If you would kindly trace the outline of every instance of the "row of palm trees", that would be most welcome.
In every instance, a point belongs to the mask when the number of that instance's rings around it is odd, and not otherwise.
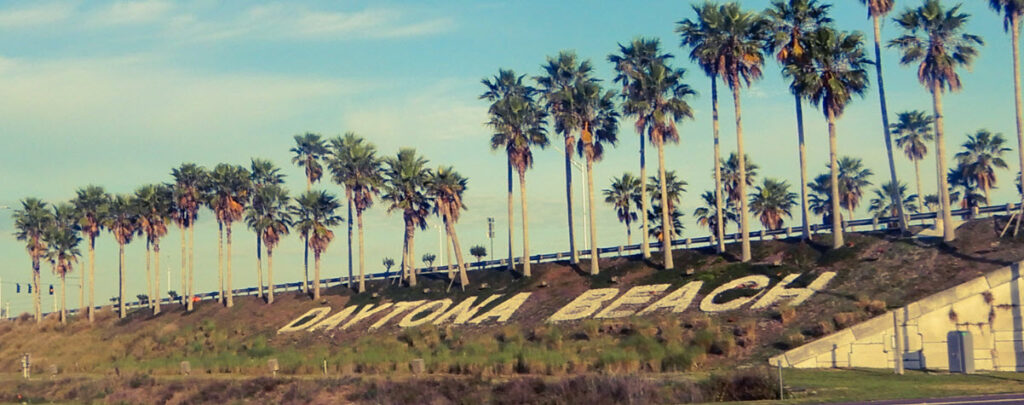
[[[181,295],[189,311],[193,310],[194,280],[194,226],[203,207],[211,210],[218,224],[218,301],[229,307],[233,306],[232,236],[234,224],[242,220],[256,235],[258,297],[274,302],[274,289],[264,290],[262,257],[266,247],[268,285],[273,285],[273,250],[293,229],[303,237],[305,278],[301,289],[309,294],[309,250],[314,255],[313,299],[320,299],[320,258],[335,237],[332,228],[341,223],[340,203],[334,194],[311,188],[323,175],[325,166],[336,184],[342,186],[349,204],[349,283],[352,288],[352,211],[354,207],[359,239],[359,261],[358,292],[365,291],[365,257],[363,243],[363,214],[378,198],[387,204],[388,212],[401,212],[405,222],[404,277],[411,286],[417,284],[413,266],[413,228],[425,228],[428,215],[437,214],[444,223],[458,262],[458,280],[463,289],[468,283],[461,249],[454,226],[465,206],[462,200],[468,180],[448,165],[433,170],[426,167],[429,162],[413,149],[403,148],[394,156],[378,157],[375,146],[351,132],[328,140],[317,134],[295,135],[294,162],[306,170],[307,192],[290,197],[281,170],[268,160],[253,158],[249,168],[223,163],[209,169],[189,162],[171,170],[172,182],[144,185],[131,194],[110,195],[100,186],[81,187],[71,201],[51,204],[36,198],[25,198],[14,214],[17,238],[25,242],[32,264],[36,320],[41,320],[39,289],[40,264],[47,260],[60,278],[63,297],[65,275],[72,271],[81,254],[79,246],[86,239],[89,257],[87,314],[94,321],[95,241],[105,228],[119,245],[119,277],[118,310],[121,317],[126,316],[125,247],[138,236],[146,239],[146,271],[148,304],[156,315],[160,312],[160,246],[170,224],[176,224],[181,238]],[[66,305],[62,298],[61,320],[66,320]],[[453,266],[449,262],[449,275],[454,281]]]
[[[927,151],[924,141],[935,140],[937,173],[946,173],[942,94],[962,89],[958,71],[970,66],[983,39],[964,30],[969,17],[956,6],[946,8],[940,0],[924,0],[920,6],[907,9],[893,19],[903,32],[886,45],[902,52],[902,65],[917,65],[919,82],[933,95],[933,119],[917,111],[899,115],[898,123],[889,123],[882,73],[880,24],[894,8],[894,0],[862,0],[872,20],[874,35],[874,59],[869,58],[862,33],[837,30],[830,16],[831,5],[817,0],[776,0],[763,12],[744,10],[738,2],[722,3],[708,2],[693,7],[695,16],[677,23],[682,47],[711,81],[712,133],[714,140],[714,190],[702,198],[712,204],[715,218],[704,221],[713,228],[719,252],[724,251],[725,206],[723,192],[731,193],[730,203],[737,203],[743,261],[750,260],[748,212],[752,208],[771,225],[780,222],[774,215],[765,216],[762,204],[748,208],[749,166],[744,152],[741,91],[762,77],[768,54],[773,54],[794,95],[800,169],[800,201],[803,238],[810,239],[811,184],[826,186],[828,212],[839,212],[843,205],[840,161],[836,143],[838,122],[854,96],[863,96],[869,86],[869,65],[874,65],[878,85],[883,134],[889,166],[889,187],[882,187],[900,219],[900,229],[906,231],[905,211],[893,157],[893,144],[902,148],[915,164],[915,175],[919,179],[918,163]],[[643,257],[649,258],[650,220],[669,224],[673,215],[664,180],[652,185],[660,199],[649,200],[644,136],[658,150],[658,179],[665,179],[664,144],[679,142],[679,123],[694,116],[688,100],[695,94],[685,80],[685,70],[672,66],[673,55],[662,51],[658,39],[637,38],[607,57],[616,70],[614,81],[622,90],[603,89],[589,60],[582,60],[569,50],[549,58],[531,84],[511,70],[501,69],[496,76],[482,80],[487,91],[480,97],[490,102],[491,149],[505,149],[508,168],[509,267],[513,264],[513,170],[519,174],[524,258],[529,257],[525,173],[532,165],[532,148],[546,148],[550,131],[561,135],[565,144],[568,237],[573,262],[578,262],[573,223],[571,149],[586,159],[588,173],[607,145],[615,146],[618,119],[631,118],[640,136],[640,177],[617,178],[605,200],[614,205],[620,220],[628,224],[640,221]],[[807,177],[802,106],[806,101],[819,108],[827,120],[830,147],[828,177],[812,180]],[[724,182],[719,149],[718,78],[732,91],[737,144],[734,187],[730,191]],[[1012,33],[1019,146],[1023,145],[1019,77],[1018,42],[1020,18],[1024,13],[1024,0],[989,0],[990,6],[1004,16],[1007,30]],[[938,203],[943,223],[951,223],[949,188],[946,176],[937,176]],[[641,216],[624,209],[623,187],[638,185]],[[779,181],[766,181],[755,194],[788,196]],[[831,215],[834,248],[844,245],[841,215]],[[592,245],[590,272],[598,273],[598,254]],[[961,177],[976,179],[985,191],[990,184],[979,173]],[[671,250],[664,250],[664,267],[673,268]],[[952,241],[956,237],[951,226],[945,226],[944,241]],[[595,232],[593,211],[590,216],[591,241]],[[523,274],[530,275],[529,261],[523,260]],[[587,184],[588,198],[593,201],[593,185]],[[648,215],[656,203],[661,215]],[[1024,165],[1024,148],[1019,147],[1020,157]]]

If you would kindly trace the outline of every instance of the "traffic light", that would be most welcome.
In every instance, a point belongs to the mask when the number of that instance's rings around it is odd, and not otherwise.
[[[54,295],[54,287],[51,283],[51,285],[49,285],[49,295]]]

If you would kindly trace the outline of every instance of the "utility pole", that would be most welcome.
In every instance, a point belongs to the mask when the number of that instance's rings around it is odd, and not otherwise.
[[[490,254],[490,260],[493,260],[494,247],[493,243],[494,233],[494,217],[488,217],[487,220],[488,228],[487,235],[490,240],[490,250],[488,251]]]

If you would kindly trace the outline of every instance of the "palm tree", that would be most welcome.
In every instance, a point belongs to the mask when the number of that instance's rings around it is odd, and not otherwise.
[[[868,77],[864,66],[871,63],[864,54],[863,36],[859,33],[843,33],[830,28],[822,28],[807,36],[807,51],[811,64],[803,69],[788,65],[786,74],[795,79],[794,88],[822,110],[828,123],[830,151],[831,191],[832,213],[839,213],[839,169],[837,160],[836,123],[855,94],[862,96],[868,85]],[[833,231],[833,249],[843,246],[843,233],[840,215],[831,215]]]
[[[696,20],[684,20],[679,22],[676,31],[682,36],[681,47],[691,47],[690,60],[697,63],[711,80],[712,126],[714,153],[713,159],[714,165],[713,179],[715,184],[712,201],[723,201],[721,194],[722,186],[722,177],[720,159],[718,103],[718,79],[723,68],[724,56],[721,52],[722,46],[721,17],[719,6],[711,2],[706,2],[699,6],[692,6],[696,14]],[[714,225],[712,232],[716,237],[718,253],[725,252],[724,235],[723,207],[717,205],[713,207],[715,219],[707,223]]]
[[[307,192],[311,190],[312,183],[318,182],[322,176],[323,170],[320,162],[328,152],[327,146],[321,135],[313,133],[306,133],[302,135],[295,135],[294,138],[296,145],[289,150],[294,154],[291,162],[298,166],[304,168],[307,185]]]
[[[253,208],[248,211],[246,215],[247,224],[254,231],[267,249],[268,274],[267,281],[268,286],[267,297],[267,303],[272,304],[274,300],[273,267],[273,250],[280,241],[282,237],[287,235],[293,219],[289,211],[290,199],[286,190],[278,184],[267,184],[255,190],[253,196]],[[263,285],[261,279],[259,288],[262,292]]]
[[[268,198],[274,199],[280,195],[280,189],[265,193],[262,191],[268,187],[279,186],[284,183],[284,177],[273,163],[264,159],[252,158],[250,168],[250,180],[252,187],[252,203],[245,214],[247,223],[256,235],[258,297],[263,299],[262,256],[262,234],[260,230],[263,226],[262,220],[267,217],[267,208]],[[277,200],[270,200],[271,204]]]
[[[669,212],[673,211],[677,209],[680,203],[682,195],[686,190],[687,182],[679,178],[674,170],[665,172],[665,187],[667,198],[665,199]],[[661,183],[661,179],[657,176],[652,176],[648,178],[649,186],[653,188]],[[652,203],[661,201],[661,192],[655,191],[652,195]]]
[[[784,74],[787,66],[792,66],[796,69],[803,70],[809,67],[810,61],[805,50],[805,35],[832,23],[832,19],[827,15],[831,8],[831,4],[822,4],[815,0],[775,0],[765,12],[766,17],[770,20],[772,36],[769,47],[776,51],[776,60],[782,65]],[[804,137],[803,112],[803,98],[791,81],[790,89],[794,96],[796,116],[800,173],[800,190],[803,238],[808,241],[811,237],[808,202],[806,152]]]
[[[963,164],[958,163],[957,167],[951,170],[947,175],[947,182],[951,185],[950,196],[951,205],[959,202],[960,209],[968,209],[979,206],[988,202],[986,195],[981,192],[977,178],[969,172],[970,169]]]
[[[865,188],[871,185],[871,182],[867,179],[874,174],[870,169],[865,168],[861,159],[844,156],[838,160],[839,200],[840,206],[847,210],[851,219],[855,218],[853,212],[858,207]]]
[[[622,96],[624,100],[636,99],[639,104],[645,96],[642,91],[641,81],[648,75],[653,65],[664,65],[672,55],[667,53],[661,53],[658,48],[660,42],[656,39],[649,39],[637,38],[627,45],[619,44],[620,54],[613,54],[608,56],[608,61],[614,64],[617,73],[614,82],[622,84]],[[641,218],[642,237],[641,248],[643,259],[651,258],[648,239],[649,230],[647,214],[649,210],[646,183],[641,182],[641,211],[645,213]],[[646,156],[644,130],[648,125],[646,116],[639,114],[631,114],[625,111],[629,115],[636,115],[635,126],[640,137],[640,179],[646,178]]]
[[[907,188],[905,184],[899,182],[898,187],[894,187],[894,183],[885,183],[880,187],[873,190],[874,196],[870,201],[869,212],[873,213],[875,218],[894,217],[900,214],[899,209],[893,205],[890,196],[894,194],[898,195],[904,206],[904,212],[912,214],[918,212],[919,199],[918,195],[906,195]]]
[[[648,219],[652,226],[648,231],[651,237],[653,237],[661,243],[663,250],[670,251],[669,245],[670,241],[666,240],[662,225],[663,218],[662,214],[664,211],[658,203],[652,202],[651,209],[647,213]],[[681,235],[684,227],[681,221],[683,213],[677,208],[670,212],[670,223],[672,225],[668,235]]]
[[[605,202],[612,205],[616,212],[619,221],[625,224],[627,235],[627,245],[632,245],[631,232],[631,224],[639,219],[636,210],[640,204],[640,179],[627,172],[620,177],[614,178],[609,188],[604,190]]]
[[[126,315],[125,299],[126,295],[125,262],[125,246],[130,243],[139,231],[139,224],[140,220],[134,197],[130,195],[118,195],[111,200],[109,214],[105,219],[104,228],[110,231],[119,246],[119,283],[118,306],[119,317],[123,319]]]
[[[576,144],[575,132],[580,129],[580,125],[573,113],[577,100],[572,97],[573,87],[576,83],[597,82],[592,76],[592,66],[589,60],[579,61],[574,51],[561,51],[556,58],[548,56],[547,64],[543,65],[544,75],[535,77],[548,114],[552,119],[555,132],[562,135],[564,140],[567,213],[569,236],[569,243],[571,254],[571,264],[577,264],[579,259],[575,241],[575,233],[573,213],[572,184],[572,161],[571,154]]]
[[[233,307],[232,272],[232,223],[241,219],[251,196],[252,185],[249,172],[243,166],[223,164],[216,165],[209,177],[208,191],[210,208],[216,215],[219,226],[224,232],[222,236],[226,236],[226,271],[219,269],[221,279],[219,299],[228,307]]]
[[[1022,117],[1022,102],[1020,73],[1019,44],[1021,18],[1024,14],[1024,0],[989,0],[989,4],[992,9],[1002,14],[1004,18],[1004,30],[1009,31],[1011,35],[1013,75],[1015,95],[1016,123],[1018,146],[1018,155],[1021,169],[1024,173],[1024,117]],[[1018,174],[1017,182],[1023,178]]]
[[[995,168],[1007,169],[1009,165],[1002,159],[1002,155],[1011,150],[1003,146],[1006,139],[999,133],[994,133],[983,129],[978,131],[973,135],[968,134],[968,140],[962,144],[963,151],[956,154],[955,156],[965,175],[973,177],[976,184],[982,189],[986,202],[989,201],[989,191],[996,186]]]
[[[889,167],[891,184],[899,184],[897,177],[893,155],[891,134],[882,71],[880,29],[880,22],[893,8],[894,0],[860,0],[868,9],[868,14],[872,18],[874,37],[875,65],[883,130]],[[890,196],[892,206],[898,210],[899,225],[901,232],[907,232],[906,218],[900,196],[894,194]]]
[[[462,199],[468,180],[457,172],[450,166],[441,166],[433,172],[427,184],[427,193],[434,200],[433,212],[442,218],[449,239],[454,246],[455,255],[459,268],[459,280],[460,286],[464,291],[469,282],[466,272],[466,266],[464,262],[460,243],[455,230],[454,224],[458,221],[461,211],[467,209]]]
[[[79,231],[77,213],[71,203],[61,203],[53,207],[53,219],[43,235],[43,239],[47,246],[46,256],[52,265],[54,273],[58,275],[61,280],[60,285],[61,302],[60,317],[60,323],[66,323],[67,319],[66,290],[66,275],[73,271],[73,267],[81,255],[78,246],[82,239],[77,235]]]
[[[27,198],[21,201],[22,208],[14,211],[13,217],[16,230],[15,235],[17,240],[25,242],[32,264],[33,299],[36,323],[42,322],[41,305],[39,283],[40,285],[40,260],[47,254],[47,246],[43,238],[46,231],[54,220],[52,213],[47,208],[47,203],[37,198]]]
[[[613,55],[609,57],[620,76],[617,80],[623,82],[624,86],[623,96],[624,100],[623,110],[627,116],[636,117],[635,128],[642,135],[646,133],[650,142],[658,148],[659,167],[658,178],[665,179],[664,145],[667,142],[679,143],[679,134],[676,124],[687,118],[693,118],[693,112],[686,100],[695,93],[684,81],[685,70],[673,68],[667,64],[672,55],[660,53],[658,39],[641,39],[634,40],[628,47],[619,44],[621,55]],[[661,223],[670,223],[670,215],[665,182],[660,182],[662,215]],[[670,239],[663,243],[664,269],[674,268]],[[646,178],[646,170],[642,158],[641,167],[641,178]],[[646,184],[641,184],[641,198],[646,198]],[[637,58],[637,53],[643,57]]]
[[[134,200],[137,206],[140,234],[146,235],[147,259],[147,280],[151,280],[149,289],[150,305],[153,309],[153,315],[159,314],[161,310],[160,305],[161,295],[159,283],[160,277],[160,239],[167,234],[167,224],[170,218],[172,209],[173,191],[170,186],[162,184],[154,184],[141,187],[136,191]],[[155,254],[155,266],[150,270],[150,250]]]
[[[922,196],[919,163],[927,153],[927,146],[924,142],[933,140],[932,129],[933,118],[922,111],[905,111],[897,114],[897,122],[890,125],[891,129],[897,136],[895,140],[896,145],[902,148],[906,157],[914,163],[917,195]],[[923,209],[922,199],[918,199],[918,210]]]
[[[343,141],[345,151],[342,168],[337,168],[332,165],[332,170],[341,169],[344,175],[344,183],[347,195],[351,189],[351,200],[356,212],[359,246],[359,278],[357,292],[365,292],[365,265],[363,215],[365,211],[372,207],[375,197],[379,196],[383,181],[381,170],[381,161],[376,155],[376,149],[374,145],[356,136],[350,138],[347,133]],[[351,209],[348,221],[351,225]],[[351,251],[349,255],[351,261]]]
[[[716,193],[709,191],[705,191],[701,196],[704,205],[699,207],[694,210],[693,214],[698,224],[709,229],[713,237],[717,237],[714,232],[718,227],[718,216],[715,211],[719,208],[716,199]],[[722,228],[727,229],[729,222],[737,224],[739,223],[738,213],[732,200],[726,199],[722,209]],[[721,190],[717,195],[722,195]],[[724,231],[722,237],[724,239]]]
[[[315,270],[313,284],[313,300],[320,300],[320,285],[321,275],[320,268],[321,256],[333,239],[334,235],[330,228],[339,224],[343,218],[334,212],[341,206],[336,197],[324,191],[309,191],[296,198],[292,213],[296,221],[294,225],[303,235],[308,235],[307,242],[308,248],[314,251]]]
[[[809,209],[815,214],[821,216],[823,225],[830,225],[833,217],[831,185],[831,177],[830,173],[825,173],[817,176],[808,186],[810,190],[809,205]],[[840,221],[842,221],[842,215],[840,211]]]
[[[751,259],[748,219],[748,211],[746,195],[746,182],[745,159],[740,98],[740,90],[744,85],[749,86],[752,82],[761,78],[764,61],[764,45],[770,37],[768,21],[758,12],[740,10],[739,2],[722,5],[720,11],[722,18],[722,44],[721,53],[723,58],[721,71],[726,83],[732,89],[735,113],[738,163],[739,175],[738,190],[740,210],[740,229],[742,237],[741,259],[744,263]]]
[[[402,269],[409,285],[417,286],[414,262],[414,236],[415,228],[426,229],[426,218],[431,209],[431,205],[427,195],[433,173],[426,166],[428,162],[425,158],[417,155],[415,149],[409,148],[401,148],[396,157],[387,157],[384,161],[385,192],[381,199],[389,203],[387,212],[402,211],[405,228],[402,264]]]
[[[965,28],[970,15],[959,12],[960,5],[944,10],[939,0],[926,0],[919,8],[905,10],[895,21],[905,31],[903,35],[889,42],[889,46],[897,48],[903,53],[901,64],[908,65],[920,61],[918,68],[918,79],[929,91],[932,95],[935,120],[935,133],[937,173],[946,173],[942,96],[947,89],[952,92],[959,91],[962,87],[957,71],[957,67],[969,67],[977,53],[975,46],[984,44],[981,37],[966,33]],[[938,175],[938,189],[944,227],[943,241],[950,242],[955,239],[949,200],[949,189],[946,176]]]
[[[727,160],[723,159],[720,163],[722,174],[722,185],[728,202],[735,204],[739,204],[742,199],[740,184],[740,175],[738,155],[734,152],[730,154]],[[744,157],[745,176],[745,186],[752,186],[756,181],[759,168],[748,155]]]
[[[531,273],[529,246],[528,218],[525,177],[526,170],[532,167],[533,162],[532,147],[544,148],[548,143],[544,122],[547,115],[534,99],[536,92],[534,88],[522,84],[523,76],[516,76],[514,72],[502,69],[492,80],[482,80],[489,90],[480,97],[493,101],[488,111],[490,118],[488,124],[494,131],[491,140],[491,149],[496,150],[501,148],[505,149],[509,165],[509,202],[512,194],[511,183],[511,169],[515,169],[519,176],[521,208],[523,227],[523,275],[529,277]],[[510,202],[509,206],[510,230],[512,222],[512,206]],[[510,252],[511,250],[511,229],[510,231]],[[510,269],[512,261],[510,257]]]
[[[354,157],[353,152],[357,152],[361,148],[365,148],[365,140],[361,137],[352,132],[348,132],[342,137],[336,137],[330,140],[330,153],[326,158],[328,167],[331,172],[333,181],[344,188],[347,205],[347,223],[348,273],[347,286],[351,289],[353,277],[352,248],[354,191],[351,170]]]
[[[107,214],[110,197],[100,186],[91,185],[76,190],[76,196],[72,201],[79,218],[79,229],[88,240],[89,269],[87,274],[83,275],[88,281],[88,316],[90,323],[95,320],[95,305],[94,301],[95,283],[95,239],[101,232],[103,220]]]
[[[750,196],[751,209],[757,214],[763,227],[769,230],[774,230],[781,229],[784,223],[783,217],[792,217],[791,208],[796,205],[797,194],[790,191],[789,185],[786,181],[777,179],[765,178],[760,186],[755,187],[755,191]]]
[[[172,175],[175,181],[174,186],[174,212],[173,219],[178,225],[181,236],[181,263],[183,296],[186,302],[186,311],[192,311],[194,307],[192,296],[194,289],[194,225],[198,217],[198,213],[203,200],[203,191],[207,186],[209,173],[202,167],[191,163],[184,163],[178,168],[172,169]],[[185,229],[188,229],[188,247],[187,284],[186,278]]]

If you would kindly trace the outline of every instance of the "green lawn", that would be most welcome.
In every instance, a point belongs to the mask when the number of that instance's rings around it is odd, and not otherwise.
[[[785,401],[791,403],[808,403],[921,398],[926,398],[1020,392],[1024,391],[1024,373],[998,372],[989,372],[965,375],[932,372],[908,371],[902,376],[893,375],[892,370],[870,369],[831,369],[818,370],[784,369],[783,374],[784,383],[794,399]]]

